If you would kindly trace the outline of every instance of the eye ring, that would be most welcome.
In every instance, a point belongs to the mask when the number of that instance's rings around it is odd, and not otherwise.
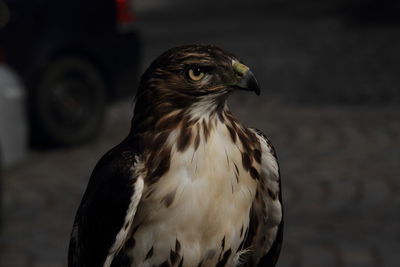
[[[202,68],[198,67],[192,67],[187,70],[187,75],[191,80],[195,81],[199,81],[201,80],[205,77],[206,73]]]

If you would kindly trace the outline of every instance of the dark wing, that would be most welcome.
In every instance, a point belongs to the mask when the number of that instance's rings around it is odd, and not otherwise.
[[[92,174],[88,185],[76,215],[69,245],[68,262],[68,267],[98,267],[103,266],[112,247],[119,242],[116,237],[124,227],[125,231],[131,226],[125,227],[127,223],[125,218],[128,210],[132,208],[131,201],[140,199],[142,191],[139,185],[140,179],[135,174],[134,167],[136,163],[135,153],[125,148],[124,142],[107,153],[97,164]]]
[[[275,266],[279,256],[282,244],[283,236],[283,211],[280,174],[278,162],[275,150],[271,143],[268,139],[261,131],[252,129],[260,141],[262,157],[261,160],[261,173],[255,199],[250,212],[250,222],[247,237],[245,243],[245,247],[252,251],[249,266],[270,267]]]

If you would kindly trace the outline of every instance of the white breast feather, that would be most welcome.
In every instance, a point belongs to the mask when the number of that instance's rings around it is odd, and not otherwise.
[[[143,192],[144,184],[143,178],[139,176],[136,181],[134,185],[134,193],[131,198],[127,213],[125,217],[123,226],[118,233],[115,239],[114,243],[108,252],[108,255],[102,267],[109,267],[113,260],[115,255],[121,248],[127,238],[128,233],[131,228],[133,219]],[[125,227],[126,224],[129,227]]]
[[[242,226],[245,230],[249,222],[248,214],[255,195],[257,183],[242,167],[241,146],[233,143],[225,125],[216,120],[207,142],[202,138],[199,146],[195,152],[193,145],[181,154],[173,144],[170,169],[159,181],[150,199],[143,200],[138,210],[136,218],[139,222],[144,221],[135,234],[136,245],[132,257],[138,263],[144,260],[148,251],[153,247],[155,255],[146,263],[159,264],[167,258],[177,239],[180,243],[182,248],[181,253],[184,257],[184,266],[194,266],[209,254],[209,262],[203,262],[204,266],[216,264],[221,248],[221,241],[225,236],[225,247],[236,251],[241,241],[240,232]],[[176,189],[176,195],[172,204],[167,209],[161,200],[165,195]],[[235,163],[239,170],[238,184],[235,174]],[[169,138],[171,144],[176,143],[173,138]],[[214,256],[210,251],[217,250]],[[169,137],[178,135],[174,133]]]

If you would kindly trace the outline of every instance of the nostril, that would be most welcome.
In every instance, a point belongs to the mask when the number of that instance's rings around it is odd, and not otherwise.
[[[249,68],[245,65],[238,62],[234,62],[233,65],[233,69],[235,72],[238,78],[241,78],[246,75],[246,74],[249,70]]]
[[[242,78],[244,76],[243,73],[236,73],[236,77],[238,78]]]

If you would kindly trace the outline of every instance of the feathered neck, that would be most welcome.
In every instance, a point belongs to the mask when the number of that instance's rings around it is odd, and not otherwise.
[[[170,131],[179,127],[189,126],[197,122],[202,119],[210,120],[216,117],[221,117],[224,112],[229,112],[227,105],[227,94],[213,94],[196,96],[175,91],[167,90],[156,90],[152,87],[147,90],[141,90],[136,97],[136,102],[134,114],[131,124],[131,133],[135,135],[150,132],[154,134],[165,131]],[[186,121],[190,125],[184,125]]]
[[[219,131],[223,131],[232,142],[240,147],[243,154],[244,165],[249,167],[249,163],[254,156],[254,149],[259,150],[259,145],[256,136],[249,130],[241,125],[233,116],[226,103],[226,98],[221,101],[215,101],[215,98],[205,98],[200,101],[192,102],[184,101],[177,98],[171,98],[165,97],[161,99],[154,97],[156,95],[148,94],[145,102],[143,96],[137,98],[137,103],[135,109],[135,114],[132,120],[132,129],[128,138],[145,163],[146,175],[146,183],[151,184],[157,182],[162,175],[169,170],[173,153],[183,153],[190,148],[195,153],[201,144],[207,144],[211,136]],[[153,97],[153,101],[148,101]]]

